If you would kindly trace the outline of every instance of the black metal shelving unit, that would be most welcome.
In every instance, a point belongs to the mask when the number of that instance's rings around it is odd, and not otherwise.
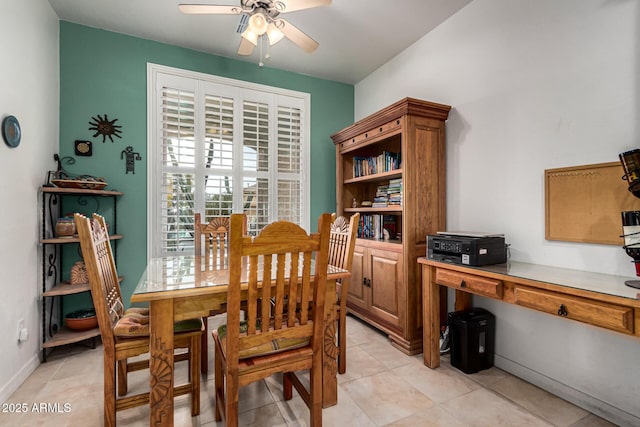
[[[117,234],[117,199],[124,194],[119,191],[85,188],[66,188],[46,185],[41,187],[41,238],[40,242],[42,277],[41,312],[42,320],[42,361],[46,363],[48,351],[60,346],[91,340],[95,349],[95,338],[101,334],[98,327],[85,331],[75,331],[64,327],[62,317],[64,296],[91,291],[89,284],[71,284],[61,279],[61,246],[69,244],[79,244],[78,236],[66,237],[55,237],[55,223],[60,214],[61,206],[63,197],[77,197],[77,203],[81,206],[86,206],[91,198],[95,201],[95,212],[100,212],[100,200],[111,199],[113,212],[112,225],[113,234],[109,236],[112,241],[122,239],[123,235]],[[114,254],[117,260],[117,245],[114,245]]]

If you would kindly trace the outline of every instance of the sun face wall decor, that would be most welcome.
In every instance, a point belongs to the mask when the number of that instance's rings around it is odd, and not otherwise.
[[[103,144],[108,136],[111,142],[114,142],[112,136],[120,138],[121,128],[123,126],[115,125],[115,123],[118,119],[109,120],[105,113],[104,118],[100,115],[97,115],[97,117],[92,117],[92,121],[88,122],[91,126],[87,129],[96,131],[93,137],[100,135],[102,135],[103,139]]]

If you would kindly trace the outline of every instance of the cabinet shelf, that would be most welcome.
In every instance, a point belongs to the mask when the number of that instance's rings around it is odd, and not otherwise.
[[[89,283],[76,284],[72,284],[68,282],[64,282],[59,283],[54,286],[49,290],[42,293],[43,297],[50,297],[75,294],[90,291],[90,287]],[[120,283],[124,280],[124,276],[119,276],[118,279]]]
[[[53,348],[58,346],[71,344],[100,336],[100,332],[99,327],[84,331],[71,330],[63,326],[55,335],[43,343],[43,348]]]
[[[47,244],[59,244],[76,243],[80,242],[79,238],[75,236],[71,237],[58,237],[42,239],[40,243]],[[110,240],[118,240],[123,238],[123,235],[118,234],[114,234],[109,236]]]
[[[58,187],[52,186],[50,187],[46,186],[41,187],[43,193],[58,194],[64,194],[86,196],[86,195],[97,196],[121,196],[125,193],[119,191],[111,190],[96,190],[92,189],[70,188]]]
[[[364,182],[372,182],[383,181],[396,178],[401,178],[403,173],[402,169],[396,169],[390,171],[367,175],[346,179],[342,182],[345,184],[348,184]]]
[[[90,291],[90,287],[88,283],[78,284],[73,284],[73,285],[68,282],[61,282],[42,294],[44,298],[45,297],[52,297],[66,295],[70,295]]]
[[[376,208],[372,207],[346,208],[345,207],[344,212],[350,213],[354,213],[358,212],[363,213],[385,213],[402,212],[402,205],[393,206],[384,207]]]
[[[356,245],[364,247],[369,247],[383,249],[388,249],[394,251],[402,250],[402,240],[396,239],[382,240],[363,238],[356,238]]]

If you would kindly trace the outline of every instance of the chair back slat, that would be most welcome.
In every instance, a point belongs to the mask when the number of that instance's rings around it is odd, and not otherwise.
[[[274,328],[279,330],[282,326],[284,312],[285,284],[285,274],[287,258],[285,254],[278,254],[276,258],[276,272],[275,287],[272,289],[276,292],[273,296],[274,302],[275,302],[273,310]],[[291,269],[289,269],[288,274],[291,274]]]
[[[263,257],[263,271],[260,280],[262,284],[261,289],[261,310],[260,314],[261,326],[261,331],[266,332],[269,328],[269,324],[268,320],[271,314],[271,306],[270,302],[271,296],[271,286],[265,286],[265,280],[266,284],[270,284],[270,280],[272,276],[272,271],[273,255],[264,254]]]
[[[315,345],[321,345],[328,258],[330,215],[325,213],[319,220],[317,233],[308,234],[298,225],[283,220],[268,224],[257,237],[245,237],[239,232],[245,219],[243,214],[232,214],[231,219],[229,261],[230,279],[227,297],[227,363],[232,364],[238,353],[238,349],[245,349],[279,338],[310,338]],[[240,269],[243,257],[248,260],[247,301],[247,332],[240,333],[239,316],[241,297],[241,274],[235,272]],[[311,267],[315,255],[315,272]]]
[[[249,270],[248,281],[248,292],[247,311],[248,333],[251,334],[255,334],[256,330],[256,325],[258,317],[258,305],[259,301],[258,292],[258,256],[252,256],[248,265]]]
[[[300,299],[301,307],[299,307],[300,311],[299,318],[299,323],[304,326],[308,320],[309,311],[305,302],[310,300],[311,296],[312,286],[310,275],[311,275],[311,262],[312,254],[309,252],[305,252],[303,257],[302,276]]]
[[[299,268],[299,256],[295,256],[291,258],[291,262],[289,276],[289,294],[297,296],[300,295],[299,277],[296,273]],[[282,308],[284,310],[288,313],[292,313],[292,315],[287,315],[287,326],[291,327],[295,325],[296,318],[295,313],[297,303],[297,299],[293,298],[287,298],[287,306]]]

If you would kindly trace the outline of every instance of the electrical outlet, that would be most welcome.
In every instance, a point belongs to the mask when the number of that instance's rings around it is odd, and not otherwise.
[[[29,336],[29,332],[27,328],[24,327],[24,319],[20,319],[18,323],[18,330],[19,332],[18,341],[21,342],[27,341]]]

